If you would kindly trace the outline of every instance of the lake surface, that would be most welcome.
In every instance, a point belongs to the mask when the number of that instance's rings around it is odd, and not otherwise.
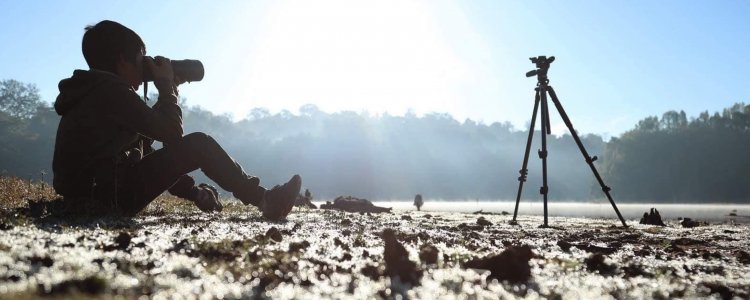
[[[617,206],[624,218],[628,220],[639,220],[646,211],[653,207],[657,209],[664,220],[675,220],[681,217],[713,222],[725,222],[750,223],[750,205],[736,204],[678,204],[618,203]],[[425,211],[456,212],[470,213],[478,211],[498,213],[507,212],[512,216],[516,201],[431,201],[427,200],[421,209]],[[559,202],[549,201],[548,206],[548,216],[600,218],[608,218],[617,219],[617,215],[609,202],[605,198],[603,202],[590,203],[574,202]],[[519,206],[519,216],[528,215],[543,215],[543,202],[521,201]],[[377,206],[392,207],[396,210],[415,210],[412,201],[373,201]],[[728,216],[733,211],[738,217]]]

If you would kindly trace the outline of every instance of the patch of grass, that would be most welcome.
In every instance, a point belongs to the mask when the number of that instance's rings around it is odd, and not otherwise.
[[[26,206],[28,200],[41,201],[50,201],[59,197],[51,186],[43,182],[34,182],[11,176],[0,176],[0,208],[5,209],[9,209],[20,208]]]
[[[185,213],[192,213],[198,211],[195,205],[190,201],[165,193],[164,193],[152,202],[139,214],[143,216],[163,216],[176,213],[180,214]]]
[[[183,214],[200,213],[197,207],[191,201],[177,197],[165,192],[149,204],[139,215],[144,216],[164,216],[170,214]],[[248,206],[243,205],[237,199],[231,198],[220,198],[220,200],[223,205],[222,213],[235,213],[247,210]]]
[[[11,176],[0,176],[0,209],[10,210],[27,207],[30,200],[36,202],[47,202],[62,198],[54,190],[54,188],[45,182],[36,182]],[[170,214],[194,213],[199,212],[193,203],[189,201],[169,194],[165,192],[147,206],[139,215],[146,216],[164,216]],[[233,198],[225,198],[220,200],[225,204],[225,211],[235,212],[246,208]]]

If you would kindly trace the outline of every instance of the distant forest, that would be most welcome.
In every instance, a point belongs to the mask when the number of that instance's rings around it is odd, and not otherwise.
[[[470,120],[458,121],[448,114],[439,113],[398,116],[349,111],[334,113],[323,112],[313,105],[303,105],[296,114],[285,110],[274,114],[263,108],[253,109],[243,120],[233,121],[227,116],[215,114],[196,106],[190,106],[182,99],[185,133],[200,131],[213,136],[249,173],[260,177],[262,186],[270,186],[282,182],[295,172],[303,176],[303,188],[308,188],[316,199],[330,199],[344,194],[378,200],[412,199],[417,192],[429,200],[474,200],[515,199],[527,135],[526,129],[516,129],[508,123],[483,124]],[[595,164],[617,202],[722,202],[749,203],[750,184],[750,106],[740,103],[712,115],[706,112],[689,119],[684,112],[671,111],[643,119],[632,129],[606,143],[599,135],[584,134],[581,138],[591,156],[600,156]],[[50,182],[54,140],[59,118],[48,102],[42,100],[35,85],[4,79],[0,84],[0,174]],[[603,198],[603,194],[571,136],[548,136],[550,199],[585,201]],[[529,178],[524,187],[524,199],[540,200],[541,164],[536,153],[540,139],[537,131],[529,162]],[[200,171],[195,171],[197,180],[211,183]]]

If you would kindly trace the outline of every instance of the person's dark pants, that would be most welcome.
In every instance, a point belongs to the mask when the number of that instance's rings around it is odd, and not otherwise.
[[[187,197],[195,182],[186,174],[197,169],[201,169],[207,177],[242,201],[256,206],[260,204],[265,189],[259,186],[259,178],[247,175],[239,164],[231,158],[213,138],[203,133],[198,132],[186,135],[179,141],[170,144],[145,156],[140,162],[130,165],[118,165],[115,171],[117,175],[115,188],[109,184],[97,185],[95,189],[95,196],[99,202],[109,194],[115,197],[113,203],[118,212],[130,216],[135,215],[166,190],[177,196]],[[116,191],[115,196],[107,191]]]

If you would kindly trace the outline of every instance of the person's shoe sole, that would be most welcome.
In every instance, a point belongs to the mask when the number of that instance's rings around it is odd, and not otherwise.
[[[279,205],[280,207],[270,212],[267,206],[268,204],[264,203],[263,214],[264,218],[274,221],[280,220],[286,217],[292,210],[295,200],[298,195],[301,188],[301,177],[298,175],[294,175],[291,179],[280,188],[281,195],[275,196],[274,199],[269,199],[275,201],[283,201],[283,203],[274,203],[271,205]]]

